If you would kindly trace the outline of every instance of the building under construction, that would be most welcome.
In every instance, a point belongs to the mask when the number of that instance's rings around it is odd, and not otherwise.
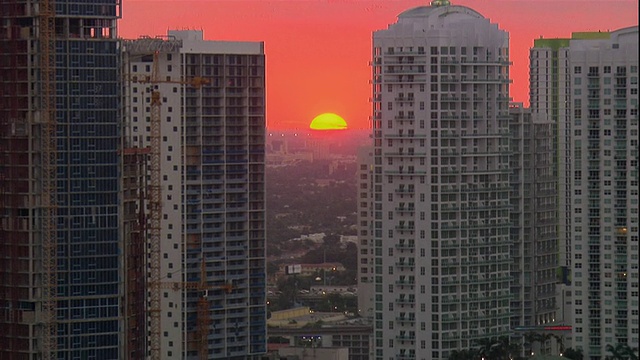
[[[120,0],[85,1],[78,0],[0,0],[0,151],[0,329],[0,359],[123,359],[123,257],[119,228],[119,157],[121,115],[119,47],[116,35],[116,22],[120,15]]]
[[[266,351],[265,246],[265,153],[265,62],[263,42],[243,42],[204,41],[202,31],[170,31],[168,36],[161,38],[144,38],[123,42],[123,70],[126,126],[124,130],[126,147],[149,150],[147,195],[148,203],[140,207],[145,217],[148,267],[148,342],[151,359],[259,359]],[[130,321],[127,328],[134,334],[142,329]],[[136,267],[133,263],[129,273],[135,275]],[[132,310],[139,308],[130,297]]]
[[[146,307],[148,285],[146,268],[148,263],[146,253],[147,227],[147,217],[144,211],[147,203],[147,191],[148,183],[146,175],[148,165],[149,149],[135,147],[124,141],[121,159],[121,195],[121,214],[122,218],[121,233],[125,255],[123,260],[126,273],[124,277],[125,283],[125,293],[124,302],[126,347],[124,351],[126,359],[145,359],[147,355],[147,305]]]

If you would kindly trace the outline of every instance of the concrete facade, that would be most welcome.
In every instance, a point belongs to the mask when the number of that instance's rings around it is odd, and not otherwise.
[[[638,125],[638,27],[631,27],[609,32],[575,33],[568,39],[537,39],[531,51],[531,103],[535,117],[550,118],[557,128],[557,142],[556,165],[559,181],[560,238],[564,252],[563,261],[571,271],[572,327],[572,347],[582,349],[587,359],[599,359],[607,355],[606,345],[626,344],[635,349],[639,345],[638,302]]]
[[[266,331],[264,154],[265,138],[265,59],[262,43],[211,41],[204,40],[202,31],[170,31],[167,38],[146,38],[125,42],[125,62],[123,71],[129,82],[125,89],[127,122],[125,132],[130,147],[145,147],[149,145],[150,93],[153,88],[161,93],[161,129],[162,209],[161,278],[163,283],[161,301],[162,357],[197,358],[205,330],[209,358],[247,359],[258,358],[266,351]],[[157,83],[141,81],[153,75],[153,55],[157,51]],[[190,84],[193,79],[205,79],[201,87]],[[205,317],[200,303],[206,301]]]
[[[373,150],[371,166],[371,212],[369,248],[373,285],[374,359],[447,359],[452,351],[473,346],[475,340],[509,335],[510,266],[509,204],[509,67],[508,34],[472,9],[437,0],[430,6],[422,6],[400,13],[397,23],[374,33],[372,61],[373,112],[372,125]]]

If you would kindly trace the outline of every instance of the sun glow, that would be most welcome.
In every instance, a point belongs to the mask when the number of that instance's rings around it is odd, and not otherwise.
[[[340,116],[334,113],[323,113],[323,114],[316,116],[311,123],[309,127],[313,130],[343,130],[347,129],[347,124],[345,120]]]

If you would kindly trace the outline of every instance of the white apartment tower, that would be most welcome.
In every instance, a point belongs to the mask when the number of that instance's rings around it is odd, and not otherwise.
[[[161,283],[160,314],[161,358],[192,359],[258,359],[266,350],[264,154],[265,136],[265,62],[263,42],[243,42],[204,41],[202,31],[169,31],[167,38],[146,38],[124,42],[125,110],[126,116],[125,147],[147,148],[150,144],[151,90],[159,91],[161,99],[161,184],[162,206],[161,233]],[[198,85],[193,79],[203,79]],[[155,64],[158,74],[153,74]]]
[[[510,122],[511,144],[510,150],[511,188],[510,199],[512,207],[510,212],[512,245],[511,254],[512,262],[511,305],[511,330],[524,327],[541,326],[555,324],[567,324],[565,314],[559,310],[558,289],[559,254],[557,231],[558,208],[557,203],[557,179],[553,174],[553,126],[550,120],[533,119],[530,109],[524,108],[522,103],[511,103],[510,112],[512,117]],[[525,330],[511,334],[520,339]],[[541,348],[535,352],[548,350],[541,343]],[[527,354],[534,350],[524,345]]]
[[[608,355],[607,346],[627,345],[631,348],[639,347],[638,244],[639,231],[638,212],[638,26],[609,32],[575,33],[569,39],[537,39],[531,51],[531,105],[535,116],[550,118],[557,125],[557,171],[559,176],[560,230],[565,265],[571,269],[571,286],[573,305],[573,323],[572,346],[583,350],[586,359],[600,359]]]
[[[476,340],[509,335],[510,298],[509,173],[509,39],[507,33],[469,7],[451,5],[448,1],[432,1],[431,6],[421,6],[405,11],[387,29],[374,32],[372,68],[373,104],[372,129],[373,147],[370,236],[369,240],[373,285],[374,355],[375,360],[404,359],[447,359],[452,351],[475,346]]]
[[[373,210],[373,192],[372,192],[374,176],[373,175],[373,154],[371,146],[364,146],[358,149],[358,169],[357,173],[358,179],[358,249],[358,314],[363,317],[371,318],[373,314],[373,297],[374,255],[372,243],[373,241],[373,232],[370,226],[373,222],[374,211]]]

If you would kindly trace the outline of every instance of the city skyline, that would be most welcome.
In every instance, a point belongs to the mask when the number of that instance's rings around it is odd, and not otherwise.
[[[287,308],[311,314],[328,309],[371,328],[356,343],[327,338],[325,344],[349,348],[349,360],[368,349],[370,360],[447,360],[455,358],[525,358],[577,349],[589,360],[601,360],[609,353],[630,353],[639,346],[638,197],[638,48],[637,1],[411,0],[160,1],[132,0],[134,20],[120,31],[130,12],[119,1],[59,3],[35,0],[33,9],[17,0],[0,0],[0,217],[0,323],[7,329],[0,339],[0,358],[162,358],[259,360],[270,350],[269,313]],[[309,256],[318,262],[339,259],[351,273],[342,279],[315,271],[304,286],[342,281],[351,295],[358,294],[358,304],[348,309],[319,294],[305,304],[295,275],[289,292],[269,271]],[[314,196],[323,188],[351,186],[344,197],[355,208],[338,217],[338,203],[315,208]],[[317,224],[330,229],[321,246],[290,254],[285,245]],[[279,213],[266,195],[275,194],[272,168],[285,167],[286,184]],[[276,263],[267,258],[267,246],[278,242],[277,251],[291,256]],[[321,336],[309,343],[290,338],[292,348],[323,342]],[[306,180],[314,185],[294,198],[295,189]],[[270,303],[274,282],[284,297]],[[342,248],[342,234],[359,244]],[[353,182],[324,177],[338,172]],[[267,227],[283,229],[282,235],[267,232]],[[356,144],[366,131],[367,146]]]
[[[342,1],[303,0],[297,1],[170,1],[139,0],[128,2],[119,25],[119,37],[136,38],[141,35],[155,36],[165,34],[168,28],[196,28],[204,30],[205,37],[233,41],[264,41],[269,60],[267,67],[267,102],[267,124],[270,129],[307,129],[314,117],[325,112],[333,112],[343,117],[352,129],[369,127],[371,87],[370,82],[371,32],[385,28],[396,20],[396,16],[404,10],[421,5],[427,5],[428,1],[407,0],[387,1],[362,0]],[[514,81],[510,90],[513,100],[528,104],[529,50],[537,38],[570,37],[572,32],[613,30],[630,26],[638,23],[637,1],[533,1],[501,0],[497,1],[461,0],[451,4],[472,7],[510,34],[511,77]],[[154,16],[147,15],[152,7]]]

